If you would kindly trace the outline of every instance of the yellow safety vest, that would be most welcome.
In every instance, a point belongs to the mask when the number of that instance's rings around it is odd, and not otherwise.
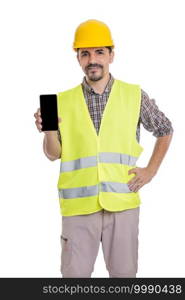
[[[64,216],[68,216],[86,214],[97,212],[103,208],[109,211],[120,211],[137,207],[141,204],[139,194],[131,191],[127,184],[129,180],[135,176],[135,174],[128,175],[128,171],[136,166],[135,164],[143,149],[136,140],[136,131],[139,118],[141,101],[141,90],[139,85],[131,84],[115,79],[106,105],[104,110],[98,136],[90,116],[83,92],[81,84],[69,90],[63,92],[59,92],[57,96],[58,115],[63,121],[59,124],[59,128],[62,138],[62,151],[59,177],[57,186],[58,190],[61,213]]]

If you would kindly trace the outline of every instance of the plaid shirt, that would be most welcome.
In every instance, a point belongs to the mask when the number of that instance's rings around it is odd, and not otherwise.
[[[150,99],[147,93],[141,89],[141,104],[140,115],[137,127],[136,134],[136,138],[139,143],[140,137],[140,123],[147,131],[152,132],[155,137],[159,137],[171,134],[173,130],[170,120],[165,116],[163,112],[161,112],[156,104],[154,99]],[[106,86],[104,91],[101,95],[95,92],[91,86],[87,82],[85,76],[83,77],[82,87],[85,99],[88,107],[89,113],[94,124],[97,134],[98,134],[100,126],[102,115],[106,104],[114,81],[114,77],[110,74],[110,79]],[[59,129],[58,131],[58,137],[61,144],[61,137]]]

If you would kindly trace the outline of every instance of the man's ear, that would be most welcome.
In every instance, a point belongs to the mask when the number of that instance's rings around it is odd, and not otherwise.
[[[78,52],[76,56],[79,63],[80,65],[80,62],[79,57]]]
[[[110,54],[110,63],[112,63],[114,59],[114,56],[115,54],[113,50],[112,51]]]

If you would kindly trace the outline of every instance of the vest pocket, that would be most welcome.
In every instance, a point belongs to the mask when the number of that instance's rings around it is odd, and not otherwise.
[[[71,261],[72,255],[72,243],[70,238],[64,235],[61,235],[60,238],[62,250],[61,257],[61,272],[69,266]]]

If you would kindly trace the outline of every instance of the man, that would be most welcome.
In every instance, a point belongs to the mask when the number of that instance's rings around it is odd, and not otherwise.
[[[44,151],[47,157],[51,160],[61,159],[61,164],[58,182],[58,187],[62,219],[62,229],[61,242],[62,246],[61,271],[63,277],[91,277],[99,247],[101,241],[106,265],[110,277],[136,277],[138,265],[138,235],[140,199],[138,191],[156,175],[158,169],[167,151],[172,137],[173,129],[169,120],[158,108],[154,100],[149,99],[148,94],[141,89],[139,85],[128,83],[115,79],[109,71],[109,66],[114,60],[114,45],[109,28],[106,24],[97,20],[88,20],[79,25],[75,33],[73,48],[77,54],[77,59],[85,75],[81,84],[69,90],[59,93],[57,98],[58,104],[59,131],[45,131],[44,144]],[[143,149],[139,143],[141,124],[157,138],[153,152],[146,168],[136,167],[136,162]],[[35,114],[37,128],[41,131],[41,126],[40,108]]]

